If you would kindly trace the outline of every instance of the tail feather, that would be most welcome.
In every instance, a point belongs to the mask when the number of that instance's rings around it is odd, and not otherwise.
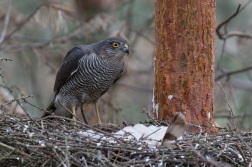
[[[40,117],[43,118],[47,116],[52,115],[50,114],[54,112],[53,111],[57,110],[56,109],[54,105],[55,97],[54,98],[51,102],[49,106],[47,107],[46,111],[47,111],[49,112],[44,112],[44,114]]]

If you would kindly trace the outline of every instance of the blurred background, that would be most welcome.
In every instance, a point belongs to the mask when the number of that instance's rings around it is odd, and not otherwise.
[[[98,101],[101,118],[104,123],[122,124],[122,121],[133,123],[146,120],[147,116],[141,111],[144,107],[149,113],[152,109],[153,81],[154,33],[154,9],[155,5],[153,0],[21,0],[0,0],[0,58],[8,58],[13,61],[0,61],[1,73],[6,83],[1,81],[0,98],[1,110],[10,113],[20,116],[24,115],[20,106],[14,102],[8,104],[13,98],[5,85],[8,81],[9,86],[13,91],[18,99],[24,97],[27,102],[21,101],[25,109],[34,117],[40,117],[43,113],[42,109],[46,109],[53,98],[53,89],[56,73],[67,52],[76,45],[93,43],[111,36],[118,36],[127,39],[130,45],[130,55],[126,58],[126,71],[124,76]],[[230,121],[228,107],[218,82],[221,82],[234,113],[238,128],[251,132],[252,124],[252,95],[252,61],[251,56],[252,38],[243,38],[236,36],[220,40],[216,35],[216,58],[215,62],[216,74],[214,119],[221,126],[225,126]],[[221,30],[222,34],[235,31],[239,33],[252,34],[252,5],[250,0],[231,0],[227,1],[220,0],[216,1],[216,27],[235,13],[239,3],[243,7],[241,12],[235,17]],[[93,105],[85,105],[84,110],[88,121],[91,125],[97,123]],[[82,118],[80,112],[78,118]],[[228,73],[239,70],[238,72]]]

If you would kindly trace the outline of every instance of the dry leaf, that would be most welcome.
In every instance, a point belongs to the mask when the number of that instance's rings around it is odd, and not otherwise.
[[[168,147],[172,147],[171,144],[173,145],[174,144],[174,140],[178,139],[184,132],[187,126],[187,123],[185,117],[181,112],[177,112],[173,117],[169,126],[167,130],[165,136],[164,134],[162,145],[164,145]]]

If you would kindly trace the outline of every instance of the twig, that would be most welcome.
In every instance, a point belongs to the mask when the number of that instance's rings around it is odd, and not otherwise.
[[[241,69],[228,72],[225,73],[220,75],[214,79],[216,80],[214,81],[217,81],[226,76],[230,77],[228,76],[232,75],[244,72],[252,69],[252,66],[248,66],[248,67]]]
[[[252,158],[250,158],[250,162],[248,166],[249,167],[251,167],[252,165]]]
[[[225,39],[235,36],[242,38],[245,38],[252,39],[252,34],[244,34],[243,32],[235,31],[230,31],[226,33],[225,36],[223,35],[224,40]]]
[[[30,155],[26,153],[12,147],[1,142],[0,141],[0,146],[1,146],[12,151],[13,151],[26,157],[30,157]]]
[[[2,80],[6,87],[15,99],[17,99],[16,95],[14,93],[10,88],[8,85],[8,84],[5,80],[3,75],[2,72],[1,67],[0,70],[0,76]],[[20,100],[16,100],[17,102],[21,107],[26,114],[31,120],[32,118],[31,117],[24,107],[19,101]]]
[[[82,159],[85,167],[89,167],[88,166],[85,158],[84,155]]]
[[[153,134],[160,130],[162,128],[160,128],[154,131],[148,135],[144,137],[143,136],[139,139],[146,139]],[[144,134],[143,133],[143,135],[144,135]]]
[[[126,87],[127,88],[138,91],[145,92],[153,92],[153,90],[152,89],[140,87],[127,84],[123,83],[117,83],[118,86]]]
[[[198,138],[200,138],[200,136],[201,136],[203,131],[201,125],[194,125],[194,127],[197,127],[200,131],[198,134]]]
[[[221,54],[219,60],[216,64],[217,64],[216,67],[215,71],[218,71],[223,57],[225,52],[226,40],[225,38],[223,41],[221,52]]]
[[[71,116],[74,116],[78,121],[82,121],[74,114],[73,113],[73,112],[68,109],[58,100],[59,104],[70,113],[73,115]]]
[[[135,46],[139,39],[139,35],[143,36],[145,38],[153,44],[154,46],[155,44],[152,40],[147,37],[147,39],[146,37],[143,33],[146,29],[147,31],[147,27],[148,27],[152,24],[155,17],[155,12],[152,12],[147,18],[145,22],[136,33],[137,34],[135,38],[134,38],[132,42],[132,46]],[[130,28],[131,31],[135,31],[133,30]]]
[[[239,134],[235,131],[230,130],[241,142],[245,145],[248,150],[249,148],[250,153],[252,153],[252,149],[251,148],[244,140],[240,135],[237,135]]]
[[[0,37],[0,44],[3,42],[7,31],[9,20],[12,7],[12,4],[10,4],[7,10],[4,22],[4,27]]]
[[[119,152],[115,155],[116,157],[113,162],[115,165],[115,163],[120,155],[120,149]]]
[[[59,6],[60,5],[50,4],[42,4],[37,7],[36,8],[27,18],[23,21],[12,31],[4,38],[3,38],[1,43],[0,41],[0,47],[2,43],[2,42],[8,39],[15,33],[25,25],[38,11],[40,8],[44,6],[49,7],[55,8],[57,10],[63,10],[66,14],[70,14],[71,12],[71,15],[73,11]]]
[[[52,148],[52,149],[54,153],[57,157],[61,163],[59,164],[65,164],[61,162],[63,162],[63,161],[61,157],[60,157],[55,148]]]
[[[20,44],[20,46],[6,46],[1,49],[6,52],[8,51],[13,52],[19,52],[17,51],[33,48],[38,48],[48,45],[48,44],[61,43],[65,42],[65,41],[70,39],[76,35],[80,31],[80,27],[79,25],[75,31],[65,35],[53,38],[53,39],[40,42],[34,42],[31,44]]]
[[[241,32],[235,31],[233,31],[227,32],[226,28],[228,23],[243,10],[251,3],[251,0],[249,0],[242,8],[240,3],[235,13],[229,17],[229,18],[217,26],[216,31],[217,34],[219,38],[223,40],[233,36],[237,36],[243,38],[248,38],[252,39],[252,34],[245,34]],[[220,28],[221,30],[222,26],[224,26],[225,33],[225,37],[224,35],[220,33]]]
[[[31,103],[25,99],[22,100],[26,103],[27,103],[32,106],[40,110],[41,111],[49,113],[48,111],[42,108]]]
[[[222,27],[222,26],[226,24],[231,20],[237,15],[238,15],[241,5],[240,3],[235,13],[232,15],[226,20],[217,26],[216,31],[217,34],[220,39],[224,39],[224,38],[220,32],[220,30]]]
[[[130,32],[131,31],[133,31],[139,36],[141,36],[153,45],[155,45],[155,42],[147,36],[145,35],[141,32],[137,30],[133,29],[129,27]],[[146,28],[146,27],[145,26],[145,28]]]
[[[228,145],[226,144],[225,143],[224,149],[220,151],[218,155],[215,157],[218,157],[223,153],[226,151]]]
[[[237,142],[235,145],[238,150],[242,156],[244,161],[247,166],[248,166],[248,163],[244,154],[242,150],[238,144]]]
[[[76,12],[74,9],[69,9],[69,7],[63,7],[62,5],[52,4],[54,3],[50,3],[46,6],[50,6],[49,7],[53,8],[58,11],[58,10],[62,11],[66,14],[70,16],[72,16],[77,13]]]
[[[190,143],[188,144],[194,153],[204,162],[210,163],[212,165],[217,167],[222,166],[224,166],[214,160],[208,160],[207,158],[200,154],[200,152],[196,151],[193,146],[192,143]]]
[[[235,131],[237,131],[237,127],[234,120],[234,117],[232,109],[229,103],[228,102],[227,97],[223,88],[220,82],[218,82],[221,88],[226,100],[226,102],[229,108],[229,111],[232,122],[235,128]]]
[[[69,118],[61,116],[51,115],[52,116],[48,116],[44,118],[41,119],[45,119],[50,118],[48,119],[52,118],[56,118],[62,120],[74,121],[70,118]],[[83,123],[82,121],[78,120],[75,121],[75,122],[83,126],[87,126],[91,128],[89,129],[92,129],[92,127],[88,125]]]
[[[69,146],[68,145],[67,136],[65,139],[66,149],[65,153],[66,152],[65,156],[65,160],[67,164],[67,167],[70,167],[70,164],[68,156],[68,150],[69,152],[68,148]]]
[[[236,115],[232,116],[236,119],[239,119],[248,118],[252,117],[252,114],[245,114],[241,115]],[[214,118],[230,118],[230,115],[214,115]],[[218,112],[219,111],[215,112],[218,113]]]
[[[161,125],[159,122],[149,115],[149,113],[145,110],[147,109],[143,108],[142,111],[146,114],[149,119],[156,123],[156,125],[160,125],[159,126]]]
[[[38,6],[26,19],[22,22],[11,32],[3,39],[3,41],[7,40],[9,38],[16,32],[26,24],[37,12],[40,8],[46,5],[47,4],[42,4]],[[2,42],[0,45],[1,47]]]
[[[0,109],[5,106],[14,102],[22,99],[22,100],[26,100],[24,99],[29,98],[33,96],[29,95],[27,96],[23,96],[19,98],[13,99],[10,101],[0,105]]]

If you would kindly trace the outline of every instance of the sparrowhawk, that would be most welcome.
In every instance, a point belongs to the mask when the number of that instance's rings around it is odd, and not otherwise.
[[[124,39],[116,37],[112,37],[102,41],[88,45],[83,45],[77,46],[71,49],[67,54],[64,59],[62,64],[57,73],[54,88],[55,95],[54,98],[48,107],[47,110],[42,117],[48,116],[51,112],[58,116],[62,116],[70,118],[77,113],[75,113],[76,108],[81,106],[84,103],[92,103],[94,104],[99,124],[101,124],[100,118],[97,106],[97,101],[111,86],[117,82],[124,72],[124,56],[129,54],[128,42]]]

